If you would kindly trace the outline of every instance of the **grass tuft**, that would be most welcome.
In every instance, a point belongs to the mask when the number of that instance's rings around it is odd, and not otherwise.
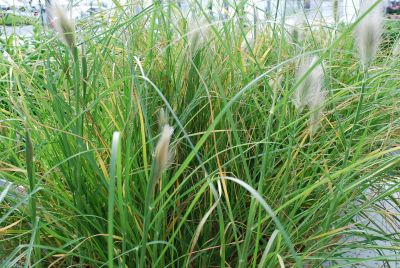
[[[294,19],[302,23],[290,23],[291,18],[264,12],[265,18],[250,16],[249,11],[257,9],[248,1],[242,1],[227,8],[213,3],[212,11],[195,0],[186,13],[173,1],[157,1],[152,4],[122,4],[115,1],[116,7],[72,24],[61,26],[61,41],[54,30],[35,25],[35,34],[18,45],[10,37],[0,62],[0,267],[57,267],[306,267],[360,265],[397,264],[400,239],[398,231],[383,226],[399,226],[399,198],[398,167],[400,162],[399,81],[400,62],[396,53],[399,41],[393,24],[384,27],[378,44],[368,44],[376,55],[361,55],[357,45],[362,41],[352,35],[364,25],[379,3],[372,4],[352,23],[313,22],[304,17]],[[366,250],[373,251],[371,257],[351,255]],[[299,68],[299,62],[313,58]]]

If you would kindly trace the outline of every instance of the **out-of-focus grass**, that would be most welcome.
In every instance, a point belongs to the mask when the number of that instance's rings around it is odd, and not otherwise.
[[[1,197],[0,239],[0,259],[6,268],[21,262],[27,266],[64,267],[73,265],[133,267],[143,264],[148,267],[251,267],[303,266],[316,267],[326,261],[339,259],[345,248],[380,248],[375,242],[383,239],[395,244],[399,242],[398,234],[387,235],[377,226],[371,227],[376,235],[364,231],[366,222],[354,222],[355,215],[362,215],[375,205],[364,197],[364,190],[384,184],[393,185],[388,194],[398,190],[396,167],[399,161],[394,144],[399,140],[398,80],[399,60],[391,55],[391,43],[381,49],[369,72],[368,80],[364,82],[359,61],[353,47],[352,25],[285,27],[284,21],[257,21],[257,25],[243,17],[245,1],[226,19],[214,19],[195,2],[196,16],[184,16],[175,4],[155,3],[138,12],[133,5],[122,6],[83,21],[78,26],[77,50],[72,53],[48,31],[35,37],[35,49],[28,59],[24,47],[5,48],[8,52],[1,62],[0,93],[1,154],[0,177],[26,188],[27,194],[21,201]],[[328,93],[326,107],[317,132],[311,136],[308,124],[309,111],[297,114],[291,99],[296,86],[295,69],[299,59],[308,54],[319,57],[324,69],[324,86]],[[151,163],[159,134],[158,115],[161,107],[166,110],[175,129],[172,143],[173,163],[157,183],[148,226],[144,227],[146,190],[151,180]],[[353,124],[362,84],[367,86],[357,125]],[[362,263],[368,259],[343,259],[347,262]],[[399,216],[382,212],[390,222]],[[350,243],[345,238],[352,235],[362,238]],[[396,256],[396,246],[386,246]],[[32,159],[26,150],[32,143]],[[143,257],[141,253],[144,240],[147,246]],[[198,19],[201,29],[191,27]],[[111,143],[116,130],[120,136]],[[377,201],[388,197],[382,193]],[[149,236],[143,238],[144,228]],[[344,161],[346,150],[350,156]]]
[[[11,26],[27,25],[31,25],[34,24],[34,20],[31,18],[25,16],[12,14],[10,13],[1,13],[0,11],[0,25]]]

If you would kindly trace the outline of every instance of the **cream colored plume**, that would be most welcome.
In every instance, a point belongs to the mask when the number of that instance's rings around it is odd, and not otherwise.
[[[70,16],[65,8],[55,2],[50,5],[49,12],[51,17],[51,21],[50,25],[56,30],[59,35],[61,40],[66,44],[71,51],[72,51],[75,46],[75,35],[76,33],[74,19]]]
[[[383,32],[384,18],[384,8],[382,0],[363,0],[362,5],[361,3],[359,14],[359,18],[367,13],[367,15],[359,22],[354,31],[356,45],[361,62],[365,68],[368,68],[371,62],[376,55],[380,44],[381,38]],[[373,5],[378,4],[375,6]]]
[[[300,84],[297,88],[293,96],[292,100],[295,106],[300,114],[306,106],[310,112],[310,125],[312,132],[315,132],[321,119],[323,115],[323,109],[326,97],[326,93],[323,89],[324,75],[323,70],[321,65],[319,64],[304,78],[304,77],[310,69],[316,62],[318,59],[315,57],[311,58],[306,58],[301,61],[298,67],[296,77],[298,82],[304,79]]]
[[[169,146],[171,138],[173,133],[173,128],[169,125],[167,124],[163,127],[160,138],[157,144],[155,152],[156,169],[158,173],[158,174],[162,174],[163,171],[168,168],[170,160],[170,153]]]
[[[188,31],[187,35],[189,47],[189,50],[191,54],[191,56],[194,56],[200,48],[201,48],[208,42],[210,34],[210,30],[209,28],[210,26],[208,22],[205,18],[198,18],[194,16],[192,16],[192,17],[188,22]]]

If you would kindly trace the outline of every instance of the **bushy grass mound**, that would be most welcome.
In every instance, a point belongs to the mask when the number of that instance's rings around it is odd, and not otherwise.
[[[0,103],[0,177],[15,184],[4,187],[0,199],[0,259],[4,268],[22,264],[45,267],[193,267],[317,267],[324,263],[344,262],[349,265],[365,262],[366,258],[350,258],[342,254],[349,250],[384,249],[394,253],[378,257],[386,262],[397,257],[399,235],[385,233],[381,224],[367,218],[366,212],[372,210],[383,215],[388,223],[398,224],[397,216],[376,205],[399,190],[396,168],[399,162],[396,144],[399,139],[399,59],[392,55],[392,45],[381,47],[376,58],[365,71],[354,48],[353,24],[336,26],[301,24],[289,27],[282,19],[258,21],[256,26],[246,19],[240,5],[227,19],[213,19],[197,5],[195,16],[184,16],[175,4],[154,4],[137,13],[134,6],[122,6],[79,23],[75,42],[63,44],[49,31],[36,37],[35,48],[28,59],[25,50],[17,47],[8,50],[1,62]],[[318,64],[323,70],[322,83],[326,98],[316,125],[310,126],[311,109],[297,110],[293,102],[293,94]],[[161,132],[159,115],[162,108],[168,115],[167,123],[175,128],[170,145],[170,166],[158,178],[155,150]],[[299,59],[315,55],[315,64],[300,78],[296,76]],[[381,240],[391,243],[382,247]]]

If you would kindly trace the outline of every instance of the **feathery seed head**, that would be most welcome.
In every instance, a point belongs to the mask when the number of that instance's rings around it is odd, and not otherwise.
[[[319,126],[319,121],[320,123],[322,116],[323,118],[323,113],[326,96],[327,95],[325,91],[318,91],[320,92],[315,92],[311,97],[310,95],[309,107],[308,105],[310,112],[311,110],[310,119],[310,123],[311,133],[313,134],[317,130]]]
[[[317,65],[311,72],[303,81],[297,88],[294,94],[293,98],[293,102],[297,110],[300,112],[308,105],[309,105],[311,100],[316,93],[320,92],[322,87],[323,81],[323,70],[321,65]],[[297,70],[296,77],[297,81],[301,80],[308,71],[315,63],[317,60],[316,56],[312,58],[308,58],[302,59],[299,65]]]
[[[379,47],[380,42],[383,31],[384,17],[384,9],[382,0],[364,0],[363,1],[360,7],[359,16],[363,16],[366,12],[370,12],[359,22],[354,31],[355,38],[356,44],[361,62],[366,69],[368,67],[375,56]],[[377,1],[379,2],[375,7],[373,7]],[[373,9],[369,11],[372,6]]]
[[[193,16],[188,22],[188,35],[187,33],[189,47],[190,49],[191,56],[194,56],[199,49],[208,41],[209,35],[209,26],[207,20],[204,18],[197,18]]]
[[[304,40],[305,36],[305,32],[307,24],[306,18],[304,14],[298,13],[288,18],[285,25],[286,31],[287,31],[289,35],[289,39],[292,43],[296,44]]]
[[[163,130],[164,126],[168,124],[169,120],[168,113],[162,108],[160,109],[159,120],[159,124],[160,130]]]
[[[50,7],[50,15],[52,20],[50,24],[57,32],[60,36],[61,41],[65,43],[71,51],[72,51],[75,46],[75,24],[73,18],[69,15],[67,13],[66,9],[54,2]]]
[[[293,102],[297,110],[300,112],[307,106],[310,112],[310,122],[311,132],[313,133],[317,130],[319,121],[321,120],[323,113],[323,107],[325,102],[326,96],[326,92],[322,89],[324,77],[322,66],[319,63],[311,72],[299,86],[296,90],[293,97]],[[312,58],[307,58],[302,60],[298,68],[296,77],[298,82],[315,63],[317,60],[316,56]]]
[[[169,144],[173,133],[173,129],[170,125],[166,124],[163,128],[161,134],[161,135],[156,147],[155,154],[156,168],[160,175],[166,168],[167,170],[169,162],[170,157]]]

